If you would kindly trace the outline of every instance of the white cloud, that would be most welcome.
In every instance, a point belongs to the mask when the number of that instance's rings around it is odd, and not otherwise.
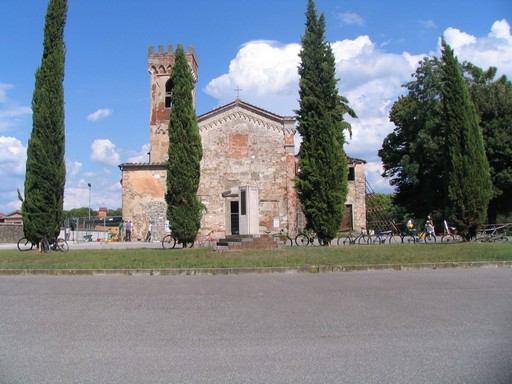
[[[110,140],[106,139],[96,139],[91,145],[91,149],[92,151],[91,156],[91,160],[103,164],[116,166],[121,163],[120,159],[120,155],[115,145]]]
[[[386,135],[392,131],[394,127],[389,121],[389,111],[393,104],[404,91],[403,85],[410,80],[419,63],[426,54],[390,53],[376,47],[369,36],[360,36],[356,38],[333,42],[332,47],[336,62],[336,75],[339,79],[340,94],[348,98],[349,104],[358,114],[358,119],[351,120],[353,136],[346,148],[347,155],[368,161],[367,167],[370,182],[376,191],[392,191],[387,182],[380,177],[381,169],[380,159],[377,154]],[[278,114],[293,115],[293,110],[298,108],[298,69],[300,45],[296,44],[281,45],[271,41],[253,41],[244,45],[230,64],[228,72],[210,82],[204,90],[223,104],[233,101],[236,95],[234,90],[238,85],[242,90],[240,99]],[[497,67],[500,73],[512,78],[512,41],[509,25],[505,19],[494,23],[489,34],[482,37],[476,37],[453,28],[448,28],[445,32],[445,39],[453,48],[461,61],[466,60],[485,69],[492,65]],[[432,23],[424,23],[427,28]]]
[[[253,41],[244,45],[229,65],[229,73],[212,80],[206,87],[205,92],[219,100],[220,104],[225,104],[233,101],[236,96],[234,88],[241,87],[240,99],[270,110],[275,113],[288,114],[297,107],[296,98],[298,79],[298,69],[300,45],[296,44],[281,45],[272,41]]]
[[[26,152],[27,148],[23,146],[20,140],[14,137],[0,136],[0,175],[0,179],[6,175],[24,175],[25,171],[26,157]]]
[[[113,110],[109,109],[98,109],[98,110],[93,113],[92,113],[87,116],[87,120],[95,122],[93,121],[95,121],[106,118],[112,114],[113,112]]]
[[[444,37],[447,43],[454,49],[455,53],[460,61],[468,61],[484,69],[486,69],[491,66],[497,67],[499,75],[505,74],[510,80],[512,73],[512,37],[510,33],[510,26],[505,19],[494,22],[488,35],[484,37],[476,37],[463,32],[457,29],[449,28],[444,32]]]
[[[338,17],[344,25],[363,25],[365,24],[365,20],[359,15],[358,14],[353,12],[348,11],[338,14]]]

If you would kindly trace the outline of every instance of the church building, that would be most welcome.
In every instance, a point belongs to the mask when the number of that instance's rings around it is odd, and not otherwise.
[[[293,116],[281,116],[247,103],[238,98],[232,102],[197,117],[203,148],[200,183],[198,195],[205,208],[202,218],[200,232],[213,231],[214,238],[221,238],[231,234],[250,234],[255,235],[278,232],[282,229],[291,234],[302,228],[304,223],[294,185],[298,164],[295,145],[295,120]],[[132,240],[143,239],[149,223],[152,223],[153,238],[160,241],[167,232],[165,192],[166,188],[166,166],[168,146],[168,127],[172,103],[168,81],[174,64],[174,53],[172,45],[165,51],[161,45],[156,52],[151,45],[148,52],[148,69],[150,76],[150,150],[147,163],[126,163],[119,165],[122,175],[122,206],[123,218],[133,222]],[[347,229],[364,227],[366,219],[364,160],[349,159],[349,192],[342,226]],[[194,49],[189,46],[185,52],[194,80],[198,80],[198,62]],[[195,107],[196,91],[194,87],[193,101]]]

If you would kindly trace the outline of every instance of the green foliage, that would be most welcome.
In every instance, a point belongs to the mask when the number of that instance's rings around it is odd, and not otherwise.
[[[468,89],[463,80],[461,69],[450,47],[443,40],[443,77],[442,102],[447,135],[446,140],[446,197],[452,223],[458,228],[459,232],[466,240],[476,235],[478,229],[484,221],[492,187],[490,178],[489,165],[486,157],[482,133],[478,123],[478,119],[474,105],[470,98]]]
[[[65,163],[64,158],[65,142],[64,119],[64,92],[63,88],[65,53],[65,48],[63,37],[67,11],[67,0],[50,0],[47,11],[45,23],[43,53],[41,65],[36,71],[34,92],[32,101],[33,121],[32,133],[28,143],[25,181],[24,190],[25,197],[22,207],[25,237],[38,242],[47,232],[51,238],[58,235],[63,216],[63,204],[65,180]]]
[[[415,80],[404,85],[408,92],[394,103],[390,113],[390,119],[395,125],[395,130],[385,138],[379,154],[383,162],[384,170],[383,176],[388,177],[396,192],[395,203],[403,208],[413,216],[420,218],[432,213],[440,219],[450,219],[445,197],[446,142],[447,132],[442,105],[442,62],[437,57],[423,59],[414,76]],[[461,67],[465,72],[465,82],[469,88],[471,99],[475,105],[484,139],[486,155],[490,164],[493,192],[488,210],[488,222],[496,223],[498,218],[512,211],[512,200],[507,198],[512,192],[512,84],[504,76],[494,82],[496,69],[492,67],[485,71],[469,63],[464,63]]]
[[[296,182],[297,191],[306,220],[306,228],[315,231],[318,237],[327,243],[336,236],[342,219],[348,186],[348,165],[343,146],[345,142],[344,130],[351,126],[342,119],[345,113],[355,117],[355,113],[347,106],[347,100],[338,94],[336,85],[334,56],[329,43],[325,41],[325,19],[323,14],[318,18],[314,2],[309,0],[306,15],[307,19],[305,33],[302,38],[301,63],[299,67],[300,82],[299,87],[300,106],[297,112],[297,130],[303,138],[299,152],[299,170]]]
[[[183,50],[182,46],[178,46],[175,55],[175,64],[170,78],[171,84],[171,90],[172,110],[169,125],[169,144],[167,168],[167,191],[165,197],[168,206],[167,211],[167,216],[174,235],[181,243],[188,243],[193,242],[198,233],[203,206],[199,200],[197,194],[200,176],[200,163],[202,156],[202,149],[200,133],[194,108],[192,94],[194,87],[194,81]]]
[[[497,220],[498,213],[504,216],[512,214],[512,166],[512,84],[504,75],[493,82],[497,69],[492,67],[485,71],[469,63],[465,63],[464,68],[469,76],[469,90],[480,118],[480,125],[483,131],[484,140],[487,157],[489,162],[493,188],[493,192],[488,211],[488,219],[490,223],[503,222]]]

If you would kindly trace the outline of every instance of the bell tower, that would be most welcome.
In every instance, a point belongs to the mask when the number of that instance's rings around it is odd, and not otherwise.
[[[148,50],[148,69],[150,76],[150,146],[149,163],[157,163],[166,162],[168,155],[168,127],[172,105],[172,101],[170,95],[170,85],[169,81],[175,61],[175,53],[172,45],[169,45],[166,52],[160,44],[156,53],[154,46],[150,46]],[[198,69],[197,58],[194,49],[188,45],[185,55],[193,76],[194,83],[197,83],[198,77]],[[193,95],[193,105],[195,110],[196,104],[196,88],[194,84]]]

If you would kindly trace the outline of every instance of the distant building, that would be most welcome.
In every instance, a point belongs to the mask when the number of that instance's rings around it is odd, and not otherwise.
[[[277,232],[283,228],[291,233],[304,226],[294,184],[297,170],[297,161],[294,141],[296,132],[294,117],[277,115],[237,99],[235,101],[199,116],[198,121],[203,147],[203,158],[201,162],[201,176],[198,194],[206,209],[201,220],[201,229],[205,231],[213,230],[217,238],[230,234],[262,234],[268,231]],[[122,175],[122,206],[123,218],[133,222],[133,239],[143,239],[149,222],[153,223],[154,238],[161,239],[167,230],[165,193],[166,187],[166,164],[169,138],[167,132],[172,105],[168,80],[174,64],[174,53],[171,45],[166,52],[160,45],[157,52],[150,46],[148,56],[148,70],[150,74],[150,149],[148,163],[126,163],[119,165]],[[349,191],[342,228],[359,228],[365,226],[366,218],[365,193],[365,160],[349,159]],[[194,77],[197,82],[198,66],[195,51],[189,46],[185,54]],[[194,88],[193,95],[194,105],[196,92]]]
[[[21,210],[17,210],[6,215],[0,214],[0,221],[1,223],[10,224],[14,224],[19,225],[23,224],[23,222]]]

